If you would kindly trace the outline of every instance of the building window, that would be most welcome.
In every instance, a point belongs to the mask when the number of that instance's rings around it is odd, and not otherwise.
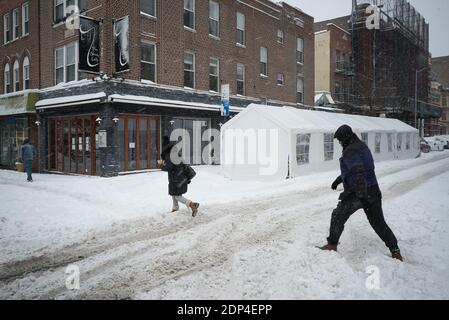
[[[25,57],[23,63],[23,89],[26,90],[30,88],[30,71],[29,58],[27,57]]]
[[[277,76],[277,85],[282,86],[284,86],[285,85],[284,74],[280,73],[278,73]]]
[[[17,39],[19,36],[19,30],[20,32],[19,25],[19,8],[15,8],[13,12],[13,40]]]
[[[77,44],[75,43],[55,50],[55,80],[56,84],[78,80],[77,63]]]
[[[284,42],[284,33],[283,31],[278,29],[277,32],[277,42],[281,44],[285,43]]]
[[[70,7],[74,6],[78,7],[79,12],[81,12],[85,11],[86,7],[85,0],[54,0],[54,23],[58,23],[62,21],[68,16],[70,16],[73,12],[73,10],[70,10]]]
[[[10,92],[10,67],[8,63],[4,66],[4,93],[6,94]]]
[[[296,145],[296,151],[297,165],[304,165],[309,163],[309,159],[310,139],[311,135],[309,134],[297,134]]]
[[[393,152],[393,144],[392,133],[388,133],[387,135],[388,151],[389,152]]]
[[[242,64],[237,64],[237,94],[242,96],[245,95],[245,66]]]
[[[411,134],[409,133],[407,133],[406,138],[406,150],[410,150],[411,146],[410,148],[411,144]]]
[[[375,153],[378,154],[381,152],[381,133],[376,133],[375,136]]]
[[[361,133],[361,138],[364,143],[368,146],[368,133]]]
[[[156,82],[156,46],[152,43],[142,42],[141,45],[141,79],[148,80],[153,81],[151,82]]]
[[[154,0],[140,0],[140,12],[155,17],[156,15],[156,7],[155,9],[156,1]]]
[[[19,91],[20,76],[19,69],[19,62],[16,60],[13,66],[13,90],[14,92]]]
[[[3,16],[3,21],[4,39],[4,44],[8,43],[11,39],[10,28],[10,18],[9,14],[7,14]]]
[[[268,75],[268,70],[267,66],[268,58],[268,53],[267,48],[263,47],[261,47],[260,50],[260,72],[261,76],[267,77]]]
[[[189,28],[191,29],[195,29],[195,0],[184,0],[184,26]]]
[[[301,38],[297,38],[297,42],[296,59],[297,63],[303,64],[304,62],[304,40]]]
[[[239,12],[237,12],[237,26],[236,43],[244,46],[246,42],[245,35],[245,15]]]
[[[219,92],[219,60],[215,58],[210,58],[209,69],[209,90],[215,92]]]
[[[215,36],[215,37],[219,37],[219,5],[217,2],[210,0],[209,3],[209,34]]]
[[[325,133],[324,136],[324,160],[327,161],[332,161],[334,157],[334,134],[330,133]]]
[[[397,138],[397,150],[400,151],[402,150],[402,133],[398,133]]]
[[[22,36],[29,34],[29,3],[27,2],[22,5]]]
[[[188,88],[195,88],[195,56],[193,53],[185,52],[184,55],[184,86]]]
[[[304,83],[302,78],[298,78],[297,81],[297,90],[296,88],[297,94],[297,103],[303,104],[304,102]]]

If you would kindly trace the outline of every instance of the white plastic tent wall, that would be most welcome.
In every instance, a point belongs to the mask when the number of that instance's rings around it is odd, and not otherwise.
[[[342,125],[346,124],[352,127],[355,133],[366,142],[370,149],[376,162],[397,159],[408,159],[417,157],[420,153],[418,130],[396,119],[379,118],[304,110],[288,107],[278,107],[252,104],[222,126],[221,135],[221,165],[226,176],[235,180],[277,180],[296,177],[318,172],[338,169],[342,150],[340,144],[332,138],[336,130]],[[326,150],[325,156],[325,136],[327,137]]]

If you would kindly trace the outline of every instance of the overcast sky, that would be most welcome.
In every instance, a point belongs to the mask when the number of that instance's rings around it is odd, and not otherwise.
[[[449,0],[410,0],[409,2],[421,13],[430,25],[430,51],[434,57],[449,55]],[[284,2],[297,6],[308,14],[314,17],[316,22],[350,14],[352,5],[352,0],[284,0]]]

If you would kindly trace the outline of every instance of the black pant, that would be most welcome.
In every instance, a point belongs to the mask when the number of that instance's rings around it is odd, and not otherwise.
[[[356,211],[363,208],[370,224],[377,234],[383,241],[390,250],[391,252],[395,252],[399,251],[397,240],[395,236],[385,221],[382,209],[382,202],[381,197],[379,197],[370,203],[366,203],[364,207],[363,203],[354,195],[352,195],[342,201],[340,201],[337,207],[332,214],[330,230],[330,234],[327,240],[329,244],[338,245],[340,237],[343,232],[345,223]]]

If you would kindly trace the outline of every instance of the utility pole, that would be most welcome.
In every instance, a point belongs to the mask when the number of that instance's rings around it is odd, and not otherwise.
[[[425,67],[419,70],[416,70],[415,79],[415,107],[414,118],[415,128],[418,129],[417,118],[418,100],[418,74],[422,72],[423,71],[428,69],[428,67]],[[421,130],[419,130],[420,132],[420,136],[421,134]]]

